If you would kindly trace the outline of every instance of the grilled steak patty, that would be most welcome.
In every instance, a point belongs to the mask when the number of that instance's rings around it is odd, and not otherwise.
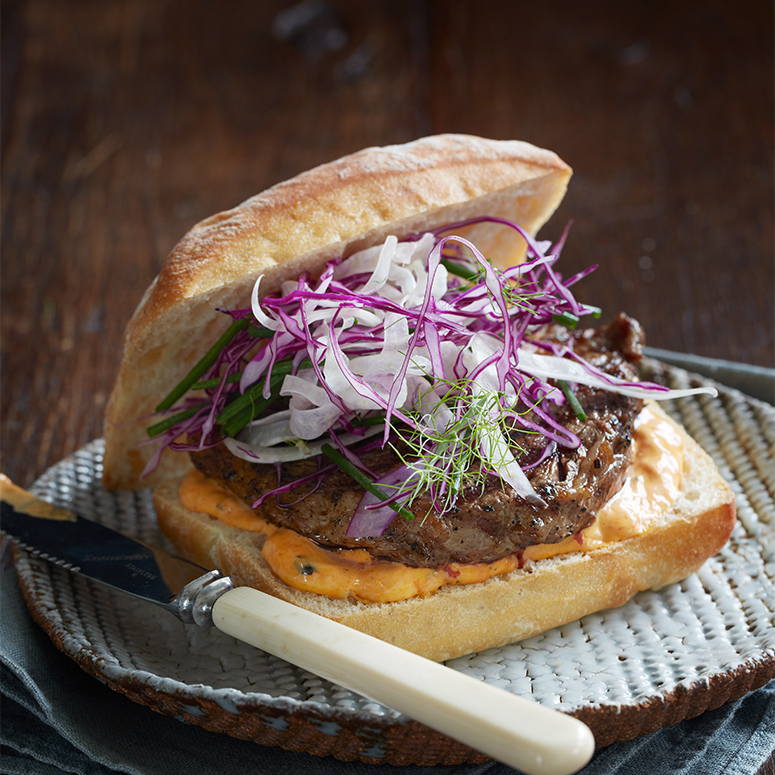
[[[442,567],[450,562],[490,562],[539,543],[556,543],[593,523],[597,510],[621,487],[631,456],[632,424],[641,407],[641,401],[579,385],[575,392],[587,416],[579,421],[565,402],[560,408],[545,402],[544,409],[551,409],[562,425],[575,433],[583,442],[577,450],[558,447],[527,474],[536,492],[547,502],[546,508],[529,504],[496,476],[487,476],[484,485],[464,486],[453,509],[443,514],[436,513],[427,494],[417,498],[412,505],[414,521],[397,516],[380,537],[350,538],[345,535],[350,519],[365,491],[341,470],[325,478],[313,492],[309,483],[278,497],[270,497],[255,511],[275,524],[292,529],[326,547],[366,548],[375,557],[392,560],[419,567]],[[635,375],[634,364],[640,358],[643,335],[639,324],[621,313],[610,325],[594,330],[574,332],[558,326],[543,331],[542,339],[572,346],[576,353],[611,375],[632,379]],[[273,465],[259,465],[234,457],[223,445],[190,454],[195,467],[249,503],[278,486],[278,468]],[[359,455],[367,467],[381,477],[398,467],[402,461],[391,449],[377,449]],[[514,433],[512,440],[521,451],[518,460],[525,464],[539,459],[548,441],[541,435]],[[279,485],[288,483],[318,470],[315,459],[283,464],[279,471]]]

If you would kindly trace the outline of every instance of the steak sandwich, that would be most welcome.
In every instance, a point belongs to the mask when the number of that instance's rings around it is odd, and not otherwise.
[[[558,262],[566,234],[555,244],[534,237],[563,197],[572,170],[554,154],[524,143],[445,134],[387,148],[371,148],[306,172],[194,227],[173,250],[127,326],[123,362],[107,411],[104,479],[108,488],[152,488],[160,526],[182,555],[254,587],[425,656],[441,660],[516,641],[687,577],[726,543],[735,520],[734,496],[710,459],[658,406],[658,400],[684,395],[638,379],[643,333],[638,323],[621,312],[604,320],[599,309],[577,301],[572,289],[588,272],[564,278]]]

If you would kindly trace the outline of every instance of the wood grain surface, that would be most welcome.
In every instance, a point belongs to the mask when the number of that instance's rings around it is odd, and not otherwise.
[[[453,131],[527,140],[556,151],[576,170],[567,198],[544,234],[556,237],[569,219],[575,223],[562,260],[567,273],[594,263],[601,266],[578,293],[611,315],[622,308],[641,320],[653,346],[769,366],[775,364],[773,322],[773,11],[771,2],[708,0],[579,3],[568,0],[531,4],[505,1],[337,0],[307,4],[313,18],[305,23],[298,6],[281,0],[213,2],[190,0],[3,0],[2,13],[2,469],[22,486],[102,431],[103,410],[119,363],[124,325],[171,247],[194,223],[308,167],[369,145],[407,141],[423,134]]]

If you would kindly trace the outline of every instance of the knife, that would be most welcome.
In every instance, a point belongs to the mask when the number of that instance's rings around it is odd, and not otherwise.
[[[570,775],[583,767],[594,753],[594,738],[589,728],[578,719],[543,706],[248,587],[238,587],[218,570],[208,571],[181,558],[41,500],[0,474],[0,532],[29,552],[89,578],[158,605],[188,624],[215,627],[227,634],[398,711],[501,762],[532,775]]]

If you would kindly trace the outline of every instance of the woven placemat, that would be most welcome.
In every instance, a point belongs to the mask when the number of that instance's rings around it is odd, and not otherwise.
[[[701,396],[665,403],[665,407],[712,456],[736,493],[739,520],[729,544],[689,579],[658,592],[643,592],[622,608],[601,612],[522,642],[450,661],[448,666],[583,719],[592,729],[598,746],[632,738],[697,715],[764,685],[775,673],[775,408],[719,385],[719,398]],[[23,552],[17,552],[17,570],[29,609],[57,646],[91,674],[134,701],[182,721],[264,744],[347,760],[429,765],[484,761],[485,756],[391,710],[216,631],[184,625],[168,613],[78,577]],[[157,527],[150,492],[107,492],[101,484],[103,442],[98,439],[46,472],[32,488],[37,495],[146,541],[169,546]],[[648,376],[676,387],[713,383],[674,367],[648,362]]]

